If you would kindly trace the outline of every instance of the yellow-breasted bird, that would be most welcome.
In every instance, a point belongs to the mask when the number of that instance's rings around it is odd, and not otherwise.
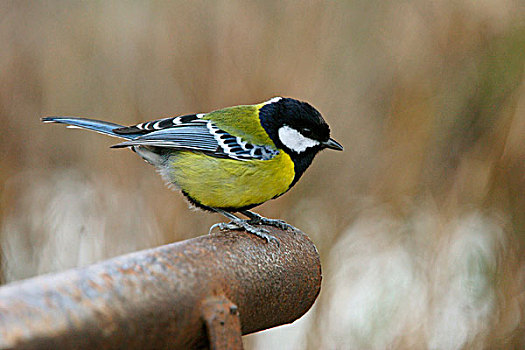
[[[110,147],[117,148],[130,148],[147,162],[155,166],[166,181],[180,189],[192,204],[202,209],[218,212],[233,221],[228,224],[222,223],[211,226],[223,229],[243,229],[268,241],[277,241],[266,229],[257,226],[261,224],[274,226],[284,229],[293,228],[282,220],[268,219],[248,210],[285,193],[296,183],[311,163],[316,154],[323,149],[343,150],[342,146],[330,137],[330,130],[320,113],[308,103],[289,98],[275,97],[263,103],[230,107],[207,113],[186,115],[155,120],[127,127],[109,122],[73,117],[43,117],[42,122],[53,122],[66,124],[70,127],[87,129],[127,140]],[[250,219],[244,220],[232,213],[239,212]]]

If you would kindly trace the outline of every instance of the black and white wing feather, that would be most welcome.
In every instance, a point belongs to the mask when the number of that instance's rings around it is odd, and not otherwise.
[[[134,134],[139,136],[111,147],[115,148],[137,146],[147,146],[176,149],[200,151],[216,157],[229,158],[240,160],[270,160],[280,152],[272,147],[264,145],[253,145],[218,128],[212,121],[201,119],[204,114],[197,114],[163,119],[142,123],[134,126],[119,128],[113,131],[118,134]]]
[[[174,117],[165,118],[142,123],[135,125],[127,127],[123,127],[113,130],[118,134],[146,134],[152,132],[177,126],[186,124],[200,120],[205,114],[201,113],[197,114],[186,115]]]
[[[219,146],[217,155],[224,155],[230,158],[241,160],[250,160],[254,159],[263,160],[269,160],[276,156],[279,152],[279,151],[272,147],[264,145],[254,145],[245,141],[240,137],[236,137],[220,129],[210,121],[207,126],[211,134],[213,135]]]

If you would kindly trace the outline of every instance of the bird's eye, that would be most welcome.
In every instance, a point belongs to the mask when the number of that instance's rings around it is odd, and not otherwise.
[[[301,132],[303,135],[308,137],[312,135],[312,133],[311,129],[307,128],[303,128],[301,131]]]

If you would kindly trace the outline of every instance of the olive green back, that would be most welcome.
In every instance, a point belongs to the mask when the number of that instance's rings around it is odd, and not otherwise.
[[[211,120],[221,129],[233,135],[240,136],[243,140],[256,145],[267,145],[276,147],[261,125],[259,118],[259,110],[265,104],[259,104],[257,105],[244,105],[226,108],[211,112],[202,118],[210,121]]]

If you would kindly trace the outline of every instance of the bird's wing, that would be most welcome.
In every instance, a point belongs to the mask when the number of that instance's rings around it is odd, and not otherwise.
[[[212,120],[201,119],[205,114],[197,114],[157,120],[113,130],[118,134],[133,134],[142,133],[142,135],[125,142],[112,146],[116,148],[122,147],[139,146],[150,146],[174,149],[191,150],[204,152],[212,156],[242,160],[268,160],[276,156],[279,151],[272,147],[267,145],[256,145],[246,142],[240,137],[233,136],[225,131],[218,128]]]
[[[203,113],[198,114],[194,114],[171,117],[145,122],[138,124],[130,126],[125,127],[121,127],[113,130],[116,134],[147,134],[152,132],[174,127],[177,126],[191,123],[199,120],[206,115]]]
[[[260,145],[267,145],[275,148],[275,145],[261,124],[260,117],[260,110],[264,104],[260,104],[258,105],[243,105],[225,108],[208,113],[202,117],[204,119],[213,121],[217,127],[233,135],[240,136],[247,142]]]

